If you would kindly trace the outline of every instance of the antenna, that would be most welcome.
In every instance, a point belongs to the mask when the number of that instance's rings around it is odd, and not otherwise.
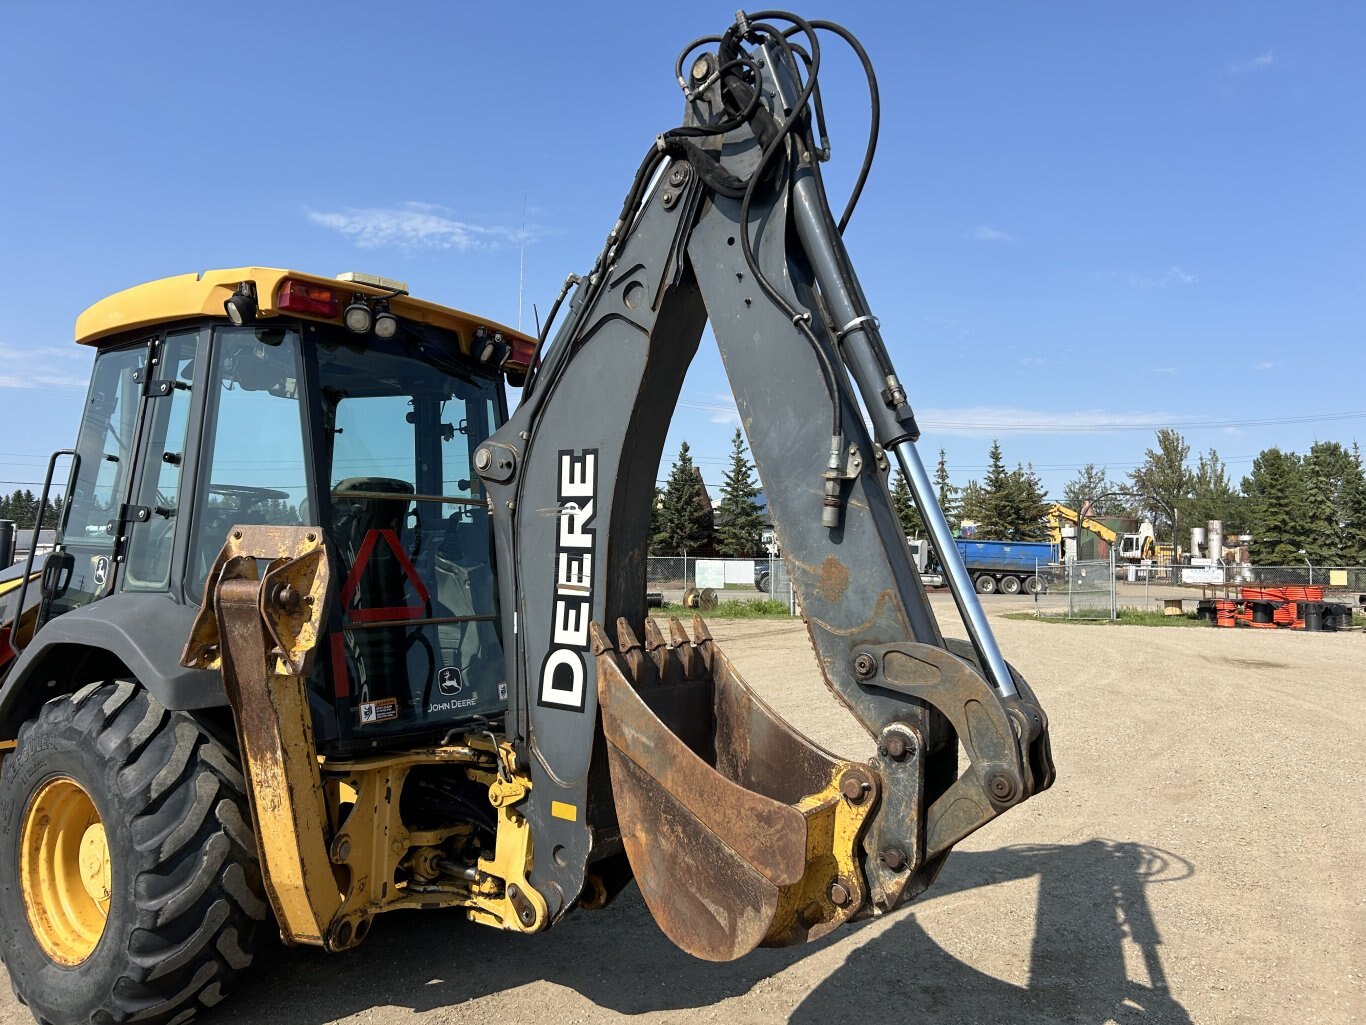
[[[524,187],[521,231],[519,237],[520,244],[519,251],[518,313],[518,321],[517,325],[519,332],[522,330],[523,314],[524,266],[526,235],[526,207],[527,191]]]

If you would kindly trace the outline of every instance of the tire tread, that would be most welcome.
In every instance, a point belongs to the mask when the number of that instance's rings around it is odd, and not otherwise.
[[[255,842],[246,810],[242,776],[231,753],[187,714],[167,711],[143,688],[125,680],[95,684],[44,704],[37,718],[21,726],[15,758],[24,758],[26,743],[38,759],[46,746],[74,745],[97,752],[107,762],[105,797],[128,822],[132,849],[112,852],[115,858],[127,858],[130,899],[127,933],[104,939],[127,944],[101,1002],[83,1020],[93,1025],[120,1025],[135,1022],[169,1025],[192,1021],[198,1011],[219,1002],[231,989],[236,974],[251,963],[255,935],[270,913],[261,885]],[[40,1021],[54,1016],[44,993],[32,991],[10,958],[11,985]]]

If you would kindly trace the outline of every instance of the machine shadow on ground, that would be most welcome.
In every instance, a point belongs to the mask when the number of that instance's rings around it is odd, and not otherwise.
[[[1190,1016],[1169,991],[1159,951],[1162,940],[1145,895],[1149,885],[1188,879],[1195,869],[1178,856],[1138,844],[1093,840],[1074,845],[1018,846],[995,851],[954,853],[931,892],[931,900],[1006,881],[1037,877],[1039,888],[1027,986],[1001,981],[951,956],[918,924],[912,908],[897,913],[891,926],[857,947],[791,1011],[791,1022],[825,1025],[831,1021],[985,1022],[1190,1023]],[[459,912],[396,913],[381,917],[364,947],[352,955],[327,955],[313,949],[288,950],[270,941],[230,1002],[233,1021],[321,1025],[373,1007],[392,1005],[420,1012],[455,1005],[540,981],[570,989],[602,1009],[628,1015],[702,1008],[746,993],[763,981],[869,926],[867,922],[841,931],[817,944],[755,953],[728,965],[698,961],[674,947],[657,928],[634,886],[605,912],[576,914],[545,935],[521,937],[467,924]],[[1124,943],[1132,943],[1147,979],[1131,980]],[[970,932],[990,935],[990,920],[972,924]]]
[[[1193,1020],[1171,993],[1159,950],[1162,940],[1147,897],[1149,886],[1191,878],[1194,866],[1178,856],[1140,844],[1093,840],[1074,845],[1021,845],[996,851],[954,853],[931,893],[937,898],[1011,880],[1037,878],[1038,897],[1029,955],[1028,983],[1022,986],[997,979],[953,957],[932,939],[911,913],[871,941],[852,950],[847,960],[797,1007],[789,1020],[796,1025],[824,1025],[830,1021],[897,1020],[920,1023],[972,1021],[986,1023],[1056,1022],[1179,1025]],[[966,930],[969,935],[990,936],[991,926],[989,915]],[[1133,954],[1126,963],[1125,942]]]

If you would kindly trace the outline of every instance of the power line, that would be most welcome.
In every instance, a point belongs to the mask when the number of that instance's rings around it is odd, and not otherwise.
[[[918,420],[921,428],[1010,431],[1020,433],[1045,432],[1079,433],[1097,431],[1151,431],[1160,428],[1195,430],[1311,423],[1366,418],[1366,410],[1236,420],[1197,420],[1155,423],[1151,422],[1047,422],[1027,423],[1003,421]],[[718,413],[737,414],[734,406],[690,400],[680,400],[679,405]]]

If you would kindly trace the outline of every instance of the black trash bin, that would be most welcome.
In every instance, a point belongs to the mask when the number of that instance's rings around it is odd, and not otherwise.
[[[1324,629],[1329,630],[1349,630],[1352,626],[1352,610],[1349,605],[1341,603],[1331,603],[1325,605],[1325,618]]]
[[[1325,607],[1323,602],[1303,602],[1302,607],[1305,630],[1309,632],[1319,632],[1324,630],[1324,615]]]

